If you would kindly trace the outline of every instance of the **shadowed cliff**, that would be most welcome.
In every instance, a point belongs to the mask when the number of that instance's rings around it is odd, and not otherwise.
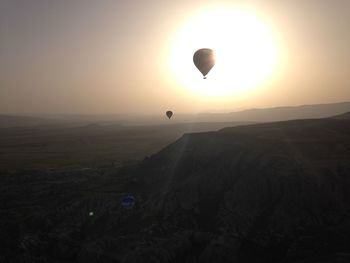
[[[300,120],[227,128],[214,132],[194,134],[188,134],[150,158],[144,161],[139,170],[142,189],[148,189],[150,197],[144,210],[146,219],[148,214],[159,217],[159,224],[168,224],[176,229],[183,229],[208,233],[213,235],[196,259],[203,262],[228,262],[232,258],[237,258],[238,262],[296,262],[302,259],[310,263],[319,258],[326,260],[340,257],[339,253],[350,252],[348,244],[350,234],[349,207],[350,195],[348,190],[350,186],[350,120],[315,119],[313,120]],[[172,233],[169,229],[164,232]]]

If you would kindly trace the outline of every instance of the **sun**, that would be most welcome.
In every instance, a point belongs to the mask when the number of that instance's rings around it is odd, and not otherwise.
[[[184,23],[178,33],[176,34],[171,54],[170,65],[177,81],[184,87],[195,93],[210,96],[224,96],[246,92],[256,87],[264,82],[272,73],[276,67],[278,56],[278,48],[272,34],[262,20],[255,14],[246,10],[228,7],[202,11]],[[207,76],[207,80],[203,80],[201,74],[195,67],[192,60],[194,52],[201,48],[209,48],[214,50],[216,63]]]

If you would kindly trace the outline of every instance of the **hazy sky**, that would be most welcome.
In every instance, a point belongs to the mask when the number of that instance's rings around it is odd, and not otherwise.
[[[266,25],[273,33],[279,47],[280,53],[278,66],[269,79],[250,92],[222,97],[212,97],[196,95],[188,91],[176,81],[168,62],[174,37],[187,20],[205,8],[220,6],[220,1],[140,0],[136,1],[88,0],[0,0],[0,113],[136,113],[157,114],[169,109],[179,112],[228,111],[245,108],[350,101],[350,0],[306,0],[284,1],[279,0],[233,1],[223,1],[222,4],[231,3],[256,13],[265,21]]]

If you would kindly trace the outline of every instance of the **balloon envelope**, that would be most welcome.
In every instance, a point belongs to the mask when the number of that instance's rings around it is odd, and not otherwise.
[[[172,111],[168,111],[167,110],[166,115],[169,119],[172,117],[173,113]]]
[[[134,206],[135,202],[135,197],[131,195],[127,195],[123,197],[122,196],[121,203],[124,208],[132,208]]]
[[[202,74],[205,79],[206,77],[204,76],[206,76],[215,64],[215,62],[214,51],[210,49],[206,48],[202,48],[204,49],[200,49],[195,52],[193,57],[193,61],[195,65]]]

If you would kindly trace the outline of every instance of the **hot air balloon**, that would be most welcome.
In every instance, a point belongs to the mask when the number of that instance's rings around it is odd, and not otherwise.
[[[195,65],[202,74],[204,79],[206,79],[206,76],[215,64],[215,62],[214,51],[210,49],[207,48],[203,48],[198,50],[194,53],[193,60],[193,61]]]
[[[123,197],[122,197],[121,201],[121,205],[125,208],[129,209],[133,207],[135,204],[135,197],[131,195],[127,195]]]
[[[172,111],[168,111],[167,110],[166,115],[169,119],[172,117],[173,113]]]

